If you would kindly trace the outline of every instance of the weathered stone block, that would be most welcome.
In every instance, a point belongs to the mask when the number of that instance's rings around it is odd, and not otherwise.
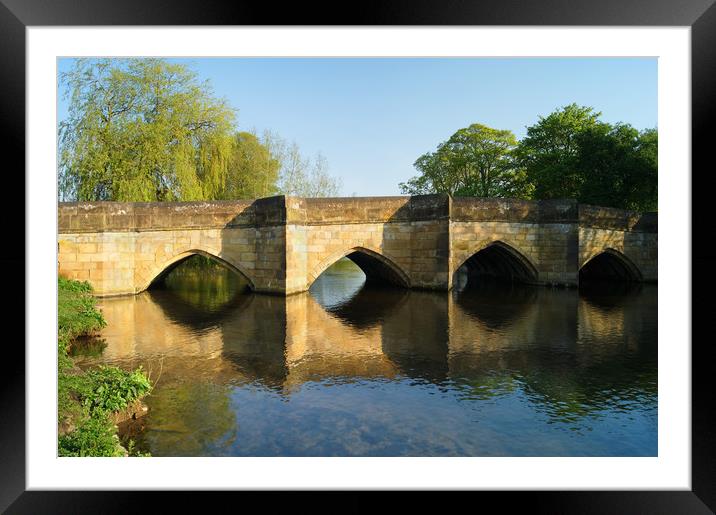
[[[656,279],[658,247],[656,214],[641,214],[591,206],[578,206],[575,202],[562,200],[534,202],[499,199],[452,199],[439,195],[412,197],[313,199],[281,197],[260,200],[174,203],[82,203],[60,204],[58,211],[58,260],[60,272],[90,279],[101,292],[133,293],[142,289],[169,263],[192,251],[217,256],[249,274],[256,291],[292,292],[307,288],[328,261],[361,247],[384,257],[409,278],[411,286],[449,288],[453,271],[482,248],[499,243],[538,268],[538,282],[576,282],[580,265],[605,250],[622,253],[645,277]]]

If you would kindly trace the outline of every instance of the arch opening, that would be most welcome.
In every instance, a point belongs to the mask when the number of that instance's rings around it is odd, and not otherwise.
[[[388,258],[376,252],[360,247],[356,247],[333,257],[325,261],[317,268],[321,271],[314,275],[314,279],[308,287],[312,287],[315,283],[335,266],[343,262],[347,259],[358,267],[365,277],[365,285],[376,286],[393,286],[409,288],[410,284],[407,275],[394,263]]]
[[[537,270],[527,258],[507,244],[498,241],[492,243],[471,255],[454,273],[453,286],[458,290],[475,287],[482,284],[509,283],[533,284],[537,282]]]
[[[581,268],[579,272],[579,279],[580,285],[585,284],[598,283],[604,281],[613,282],[632,283],[641,282],[642,278],[638,268],[622,253],[612,249],[607,249],[588,260]]]
[[[395,265],[382,256],[366,252],[365,250],[357,250],[350,253],[345,256],[356,264],[362,270],[366,277],[366,284],[371,285],[388,285],[402,287],[409,287],[407,278],[403,272]]]
[[[178,256],[162,269],[150,282],[146,289],[156,292],[160,290],[167,291],[199,309],[211,312],[222,309],[227,305],[232,303],[238,294],[252,290],[253,286],[249,278],[238,269],[224,260],[206,252],[193,250]]]
[[[331,257],[318,266],[308,289],[317,302],[327,310],[340,310],[341,306],[348,304],[354,297],[363,298],[360,294],[377,289],[396,288],[409,288],[409,281],[406,274],[391,261],[382,255],[364,248],[354,248]]]

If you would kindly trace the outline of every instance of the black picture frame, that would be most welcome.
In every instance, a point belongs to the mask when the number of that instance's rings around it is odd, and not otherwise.
[[[3,201],[21,203],[6,220],[6,237],[15,242],[13,251],[1,253],[0,261],[8,273],[7,287],[17,292],[24,291],[25,259],[24,247],[25,225],[18,223],[19,213],[25,213],[24,197],[33,193],[20,170],[25,170],[25,29],[30,26],[147,25],[440,25],[663,26],[691,26],[692,120],[692,277],[698,277],[692,288],[692,485],[691,491],[547,492],[479,492],[479,496],[495,498],[504,509],[523,505],[538,513],[712,513],[716,508],[716,477],[714,388],[711,379],[710,338],[697,339],[695,329],[713,313],[714,301],[708,298],[716,282],[712,271],[716,256],[703,236],[710,235],[709,199],[697,197],[710,193],[714,165],[709,151],[714,142],[716,105],[716,0],[609,0],[597,2],[585,0],[488,0],[469,2],[461,0],[415,0],[363,2],[354,6],[293,3],[277,8],[273,3],[170,0],[0,0],[0,121],[5,135],[1,144],[6,167],[4,190],[13,193]],[[8,339],[5,354],[8,365],[1,376],[0,407],[0,509],[12,513],[65,513],[137,511],[161,493],[119,492],[26,491],[25,438],[25,349]],[[331,494],[311,503],[311,510],[329,507],[342,511],[363,511],[375,506],[371,493],[353,493],[339,501]],[[184,510],[207,505],[206,493],[172,492],[163,494],[161,502],[167,512],[171,503]],[[211,493],[213,502],[228,503],[235,492]],[[413,502],[423,503],[423,495],[412,493]],[[271,502],[283,502],[286,495],[273,496]],[[16,310],[33,308],[13,301]],[[20,320],[20,312],[14,317],[8,313],[8,320]],[[660,376],[661,387],[669,382]],[[691,342],[672,342],[684,346]],[[245,497],[256,494],[237,493]]]

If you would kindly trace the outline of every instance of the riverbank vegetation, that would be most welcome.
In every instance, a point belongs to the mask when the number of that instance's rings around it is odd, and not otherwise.
[[[107,324],[96,306],[96,299],[92,296],[90,283],[70,280],[60,277],[58,285],[58,456],[126,456],[133,450],[133,442],[127,442],[128,450],[121,445],[114,422],[117,413],[127,409],[150,392],[152,387],[149,379],[141,368],[130,372],[114,367],[101,367],[83,372],[77,368],[69,354],[70,347],[77,344],[78,337],[92,335]]]
[[[305,157],[295,142],[289,143],[274,132],[266,131],[261,135],[238,129],[236,109],[214,94],[210,82],[198,80],[197,74],[186,66],[156,58],[76,59],[72,69],[60,75],[60,83],[69,102],[67,116],[59,125],[59,187],[60,201],[181,201],[256,198],[279,194],[311,196],[337,196],[341,189],[340,179],[330,176],[326,159],[319,153],[313,158]]]
[[[458,130],[448,139],[438,145],[436,150],[419,156],[413,165],[420,173],[398,187],[406,194],[446,193],[453,196],[471,196],[534,199],[571,198],[583,203],[641,211],[655,211],[657,207],[658,133],[656,129],[638,130],[628,124],[604,122],[593,108],[571,104],[556,110],[527,128],[527,134],[520,142],[510,130],[498,130],[476,123]]]

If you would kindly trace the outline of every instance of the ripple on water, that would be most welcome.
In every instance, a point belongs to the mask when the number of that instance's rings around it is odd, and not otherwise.
[[[81,368],[108,363],[125,368],[144,366],[158,383],[147,402],[151,410],[141,448],[159,456],[652,456],[657,452],[657,308],[655,287],[608,302],[570,290],[528,289],[465,291],[453,294],[371,288],[365,285],[362,272],[344,263],[320,277],[308,293],[283,298],[245,293],[222,270],[181,272],[164,290],[146,292],[136,296],[102,300],[100,306],[109,324],[100,334],[105,344],[76,357]]]

